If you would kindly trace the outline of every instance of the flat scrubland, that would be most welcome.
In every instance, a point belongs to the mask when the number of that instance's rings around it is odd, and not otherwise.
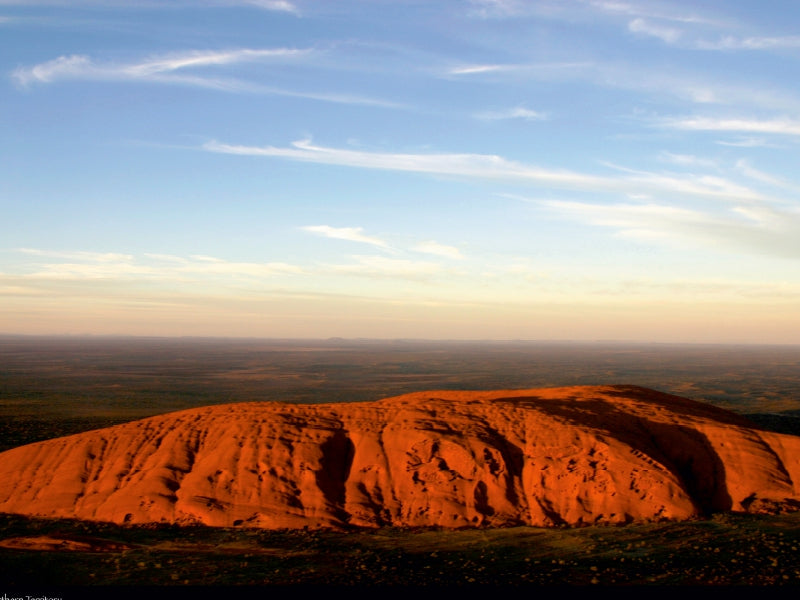
[[[83,586],[289,586],[293,585],[362,586],[693,586],[719,585],[789,587],[800,584],[800,514],[777,517],[746,515],[719,515],[703,521],[562,529],[520,527],[448,531],[439,529],[421,530],[381,529],[373,531],[275,531],[171,526],[129,527],[64,520],[42,520],[0,515],[0,538],[11,542],[23,538],[48,542],[57,549],[46,550],[0,548],[0,582],[14,588],[74,585]]]
[[[372,341],[368,340],[222,340],[183,338],[51,338],[0,336],[0,451],[26,443],[97,428],[180,409],[242,401],[327,402],[369,401],[416,391],[439,389],[491,390],[586,385],[638,385],[706,402],[747,415],[785,433],[800,432],[800,346],[751,346],[591,343]]]
[[[0,450],[180,409],[239,401],[270,400],[293,402],[358,402],[431,389],[504,389],[578,385],[633,384],[692,398],[744,414],[763,426],[786,433],[800,434],[800,346],[637,345],[616,343],[440,342],[345,340],[314,341],[7,337],[0,337]],[[569,529],[512,528],[467,530],[277,531],[162,526],[138,527],[0,515],[0,582],[6,586],[121,585],[196,586],[237,585],[517,585],[738,585],[793,586],[800,583],[800,514],[778,516],[730,514],[699,521]]]

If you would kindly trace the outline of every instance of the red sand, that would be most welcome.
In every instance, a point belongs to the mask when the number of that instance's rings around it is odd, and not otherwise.
[[[374,402],[303,405],[276,403],[239,403],[191,409],[16,448],[0,454],[0,512],[128,523],[160,522],[272,528],[363,526],[498,526],[520,524],[539,526],[623,523],[634,521],[690,518],[718,511],[774,512],[800,509],[800,437],[762,431],[738,415],[687,399],[632,386],[585,387],[481,392],[436,391],[416,393]]]

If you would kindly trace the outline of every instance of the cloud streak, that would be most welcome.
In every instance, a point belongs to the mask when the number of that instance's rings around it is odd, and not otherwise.
[[[765,36],[724,34],[724,30],[742,26],[730,21],[706,18],[695,13],[683,13],[678,11],[684,8],[670,9],[666,6],[655,8],[644,3],[630,3],[613,0],[583,0],[585,4],[594,9],[607,14],[617,14],[624,18],[631,19],[626,26],[630,32],[657,38],[668,44],[697,50],[718,51],[747,50],[757,51],[800,47],[800,36],[792,35]],[[718,38],[710,42],[708,36],[717,34]]]
[[[665,174],[629,170],[624,176],[595,175],[566,170],[549,169],[510,160],[497,155],[475,154],[432,154],[381,153],[317,146],[307,140],[300,140],[287,147],[264,146],[260,147],[234,145],[211,141],[202,146],[206,151],[233,155],[288,159],[297,161],[359,168],[453,176],[523,183],[566,189],[626,193],[658,192],[673,193],[723,200],[764,201],[768,199],[756,191],[719,177]]]
[[[340,261],[304,266],[282,262],[231,261],[212,256],[200,255],[181,256],[155,253],[146,253],[140,256],[118,253],[63,252],[24,248],[15,251],[38,259],[27,264],[16,274],[0,273],[0,281],[6,288],[0,295],[15,295],[43,294],[54,286],[73,285],[75,290],[117,287],[151,289],[169,289],[172,283],[192,289],[210,289],[214,295],[228,295],[249,291],[256,292],[284,288],[303,289],[305,282],[324,280],[336,287],[336,281],[352,277],[413,282],[423,282],[446,272],[442,261],[357,254]],[[389,248],[382,240],[363,235],[360,228],[336,228],[319,226],[304,228],[310,232],[332,238],[363,243],[383,249]],[[415,247],[414,251],[451,259],[463,259],[457,249],[434,242],[425,242]]]
[[[244,4],[253,6],[271,11],[284,12],[299,15],[300,13],[299,9],[292,3],[285,0],[245,0]]]
[[[286,0],[172,0],[168,3],[158,0],[0,0],[0,6],[23,6],[27,8],[38,6],[65,6],[70,8],[81,7],[99,7],[104,8],[121,7],[127,9],[169,9],[177,7],[197,8],[198,7],[217,6],[229,8],[236,6],[254,7],[270,11],[291,13],[299,16],[300,12],[295,4]]]
[[[462,260],[464,257],[459,249],[453,246],[446,245],[433,241],[425,241],[416,245],[411,249],[414,251],[439,256],[450,259]]]
[[[385,249],[389,248],[388,244],[379,238],[365,235],[362,228],[358,227],[346,227],[338,228],[325,225],[320,225],[316,226],[305,226],[300,229],[318,235],[329,238],[368,244]]]
[[[361,227],[333,227],[326,225],[300,227],[304,231],[328,238],[366,244],[383,250],[399,251],[392,247],[384,240],[380,238],[366,235]],[[414,245],[409,249],[413,252],[427,254],[453,260],[462,260],[464,257],[458,248],[440,243],[432,240],[428,240]],[[400,259],[396,259],[401,262],[391,262],[381,263],[391,266],[398,264],[406,264]]]
[[[189,257],[155,254],[145,254],[142,259],[130,254],[82,252],[58,252],[26,248],[20,248],[18,252],[43,259],[34,265],[24,277],[28,279],[85,280],[105,280],[116,281],[129,279],[144,280],[195,279],[200,280],[217,277],[254,279],[268,278],[280,275],[304,275],[304,269],[298,266],[280,262],[257,263],[229,261],[213,257],[194,255]]]
[[[795,136],[800,135],[800,121],[788,118],[767,120],[707,117],[697,116],[667,118],[661,121],[661,127],[690,131],[703,131],[769,134]]]
[[[742,38],[733,36],[726,36],[717,41],[712,42],[701,40],[694,45],[697,49],[704,50],[764,50],[788,48],[796,48],[800,47],[800,36],[751,37]]]
[[[406,259],[377,256],[358,255],[353,257],[355,263],[327,265],[327,271],[340,275],[346,275],[371,278],[386,278],[416,281],[428,280],[442,273],[444,269],[440,263],[428,261],[419,261]]]
[[[692,209],[656,204],[622,204],[600,205],[581,202],[551,201],[541,203],[568,218],[590,224],[614,229],[621,235],[644,241],[680,244],[688,243],[717,251],[721,249],[752,252],[793,259],[800,259],[800,211],[782,210],[764,206],[735,206],[726,214],[713,214]]]
[[[96,63],[87,55],[64,55],[52,60],[29,67],[18,67],[12,74],[12,78],[21,86],[28,86],[34,83],[50,83],[60,80],[142,80],[171,81],[170,79],[158,79],[163,75],[186,69],[277,59],[287,60],[306,56],[312,51],[308,49],[277,48],[273,49],[245,49],[209,51],[196,50],[151,57],[141,62],[128,64]],[[177,83],[186,80],[175,79]]]
[[[721,25],[718,21],[712,20],[697,14],[683,12],[683,7],[673,8],[668,5],[657,5],[641,2],[632,3],[619,0],[580,0],[582,4],[601,12],[612,14],[619,14],[627,18],[634,17],[645,19],[654,19],[687,24]]]
[[[489,121],[522,119],[528,121],[539,121],[548,119],[547,114],[519,106],[513,108],[497,111],[487,111],[475,114],[476,118]]]
[[[203,70],[251,62],[291,63],[298,64],[315,53],[315,49],[277,48],[259,49],[241,48],[222,50],[196,50],[153,56],[139,62],[129,63],[99,63],[85,55],[66,55],[29,67],[19,67],[12,72],[11,77],[19,87],[28,88],[36,84],[42,85],[65,81],[137,82],[144,83],[198,87],[224,92],[287,96],[333,103],[391,108],[406,108],[402,104],[384,99],[341,93],[304,91],[285,89],[236,78],[213,76],[202,73]]]
[[[680,30],[673,28],[654,25],[642,18],[638,18],[631,21],[628,25],[628,30],[634,33],[641,34],[658,38],[667,43],[675,43],[680,39],[682,34]]]
[[[553,63],[464,64],[457,66],[442,67],[440,77],[459,81],[474,80],[486,83],[511,83],[547,81],[584,83],[607,89],[617,89],[650,95],[659,101],[668,98],[700,105],[712,105],[746,107],[779,110],[791,113],[800,112],[800,100],[793,90],[782,91],[778,89],[754,85],[747,82],[736,82],[732,77],[720,78],[701,77],[686,71],[643,68],[631,62],[607,62],[594,60]]]
[[[141,63],[122,68],[122,73],[128,73],[136,77],[146,77],[152,74],[175,71],[180,69],[247,62],[280,58],[292,58],[308,55],[312,50],[304,49],[276,48],[278,49],[244,49],[213,51],[194,51],[171,54],[154,58]]]
[[[589,70],[595,66],[593,62],[585,61],[572,61],[570,62],[538,62],[528,63],[462,64],[458,66],[446,68],[443,72],[444,76],[458,78],[490,74],[508,74],[515,77],[527,74],[533,77],[555,77],[562,78],[575,71]]]

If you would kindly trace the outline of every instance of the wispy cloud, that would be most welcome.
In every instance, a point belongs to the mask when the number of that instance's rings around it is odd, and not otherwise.
[[[755,36],[745,37],[726,35],[714,40],[703,37],[701,32],[690,35],[684,30],[656,24],[641,18],[637,18],[628,23],[628,30],[634,33],[658,38],[668,44],[679,46],[694,50],[705,51],[762,51],[800,48],[800,36],[784,36],[762,37]]]
[[[717,145],[744,148],[757,148],[761,147],[766,148],[774,148],[779,146],[770,142],[763,138],[749,137],[742,137],[735,140],[719,140],[715,142]]]
[[[636,17],[682,23],[691,24],[720,25],[719,21],[710,19],[695,12],[687,12],[687,7],[680,5],[671,6],[667,4],[659,4],[643,2],[628,2],[617,0],[580,0],[585,6],[599,11],[614,14],[618,14],[625,17]]]
[[[681,3],[641,2],[627,2],[619,0],[577,0],[583,7],[583,18],[595,20],[600,17],[622,20],[630,33],[657,38],[667,44],[695,50],[716,51],[763,51],[777,49],[791,49],[800,47],[800,35],[735,35],[726,32],[748,26],[732,20],[706,14],[699,10]],[[515,0],[472,0],[473,9],[468,14],[480,18],[505,19],[532,17],[566,20],[572,22],[578,17],[573,2],[523,2]]]
[[[245,49],[227,50],[197,50],[153,56],[138,62],[130,63],[99,63],[84,55],[67,55],[29,67],[20,67],[13,71],[12,78],[20,87],[27,88],[34,84],[48,84],[64,80],[137,82],[198,87],[225,92],[277,95],[315,100],[333,103],[394,108],[405,108],[402,104],[384,99],[342,93],[305,91],[280,88],[237,78],[213,76],[202,72],[203,69],[250,62],[297,63],[316,52],[312,49],[274,48],[270,49]]]
[[[633,19],[628,25],[628,28],[631,32],[659,38],[665,42],[670,43],[674,43],[679,40],[682,34],[680,30],[670,27],[666,27],[653,24],[641,18]]]
[[[272,11],[285,12],[299,15],[300,12],[296,5],[286,0],[245,0],[243,3]]]
[[[101,79],[156,80],[160,76],[184,69],[271,59],[295,59],[309,54],[312,50],[304,49],[276,48],[274,49],[243,49],[208,51],[196,50],[150,57],[140,62],[127,64],[103,63],[96,63],[90,57],[83,55],[60,56],[55,59],[29,67],[21,67],[12,72],[12,77],[21,85],[26,86],[36,83],[50,83],[58,80],[71,79],[96,80]],[[174,80],[182,83],[186,80]]]
[[[282,275],[300,275],[305,273],[305,269],[299,266],[281,262],[272,262],[262,263],[242,261],[230,261],[213,257],[203,256],[192,256],[177,267],[176,271],[183,274],[194,274],[204,276],[242,277],[259,279]]]
[[[741,159],[736,162],[736,169],[746,177],[765,184],[785,189],[796,189],[796,188],[783,179],[770,174],[755,168],[746,159]]]
[[[25,275],[28,279],[73,280],[124,279],[128,277],[154,276],[155,272],[149,266],[137,263],[132,255],[117,253],[103,253],[80,251],[69,252],[59,251],[50,251],[32,248],[19,248],[17,252],[42,259],[35,262],[32,269]]]
[[[585,70],[591,68],[594,63],[586,61],[571,61],[569,62],[539,62],[525,63],[463,64],[447,68],[443,72],[445,76],[476,76],[486,74],[501,74],[506,73],[512,76],[517,76],[523,72],[535,76],[553,76],[564,77],[567,73],[578,70]]]
[[[311,50],[303,49],[279,48],[275,49],[242,49],[215,51],[194,51],[170,54],[153,58],[140,63],[121,68],[121,72],[130,74],[135,77],[146,77],[157,73],[170,72],[187,68],[230,64],[279,58],[293,58],[310,54]]]
[[[60,80],[137,82],[198,87],[224,92],[275,95],[308,99],[332,103],[390,108],[407,108],[401,104],[393,101],[357,95],[332,92],[319,92],[285,89],[246,80],[192,73],[193,69],[257,61],[298,61],[315,51],[308,49],[280,49],[246,49],[215,51],[193,51],[152,57],[140,62],[127,64],[95,63],[91,58],[81,55],[64,56],[35,66],[18,68],[12,73],[12,77],[20,87],[28,87],[35,83],[40,84],[52,83]]]
[[[469,0],[469,4],[473,7],[467,12],[471,16],[482,18],[499,18],[514,16],[525,13],[526,5],[518,0]]]
[[[630,32],[657,38],[668,44],[701,51],[727,51],[744,50],[757,51],[800,47],[800,36],[795,35],[783,36],[733,35],[725,32],[734,29],[740,29],[748,24],[737,23],[729,19],[711,18],[696,12],[684,5],[675,5],[640,2],[626,2],[614,0],[581,0],[587,7],[599,12],[628,19],[627,27]]]
[[[511,161],[495,155],[469,154],[413,154],[372,152],[317,146],[307,140],[295,141],[290,147],[257,147],[225,144],[214,141],[204,144],[203,148],[208,151],[228,154],[282,158],[315,163],[374,169],[497,179],[518,179],[587,187],[607,184],[604,178],[567,171],[550,170]]]
[[[140,257],[128,254],[84,252],[62,252],[25,248],[20,248],[18,252],[43,259],[33,264],[25,277],[31,279],[80,280],[120,280],[131,279],[144,280],[205,279],[218,277],[233,278],[267,278],[278,275],[299,275],[305,272],[300,266],[279,262],[262,263],[229,261],[213,257],[195,255],[186,257],[157,254],[145,254]]]
[[[443,272],[443,267],[440,263],[427,261],[420,261],[398,258],[359,255],[353,257],[355,263],[328,265],[327,270],[334,273],[372,278],[386,278],[410,280],[416,281],[429,279]]]
[[[365,235],[362,227],[333,227],[326,225],[300,227],[301,229],[310,233],[329,238],[371,245],[384,250],[391,250],[394,254],[402,251],[392,247],[383,239],[373,236]],[[464,258],[460,250],[456,247],[443,244],[430,240],[415,244],[409,249],[413,252],[428,254],[450,259],[460,260]],[[401,259],[393,259],[388,262],[373,262],[369,264],[403,265],[407,264]],[[366,257],[360,257],[360,263],[364,263]],[[427,270],[431,263],[425,263]],[[374,261],[379,261],[379,258],[374,258]]]
[[[447,258],[452,259],[460,260],[464,258],[460,250],[454,246],[444,245],[434,241],[425,241],[416,245],[411,249],[417,252],[430,254]]]
[[[565,201],[544,201],[544,205],[569,218],[591,224],[615,229],[620,235],[650,242],[655,241],[683,246],[687,243],[715,251],[720,250],[767,254],[792,259],[800,258],[800,212],[761,205],[734,206],[728,213],[714,214],[693,209],[651,203],[647,204],[615,204],[607,205]]]
[[[475,79],[485,81],[513,83],[516,87],[520,82],[577,82],[602,88],[626,90],[642,94],[648,94],[662,102],[666,98],[702,105],[708,104],[735,106],[740,110],[744,107],[761,110],[770,109],[790,114],[800,113],[800,98],[790,88],[782,89],[772,86],[757,85],[735,80],[731,77],[717,77],[699,76],[685,70],[669,69],[653,69],[630,61],[618,62],[593,60],[589,61],[565,61],[561,62],[446,64],[438,71],[441,78],[458,80]]]
[[[710,168],[715,169],[719,166],[717,161],[713,159],[698,157],[693,155],[677,154],[665,151],[660,153],[658,158],[664,162],[689,167],[693,167]]]
[[[447,72],[452,75],[467,75],[492,72],[514,70],[520,67],[515,65],[483,64],[477,64],[473,65],[466,65],[458,67],[453,67]]]
[[[549,169],[514,161],[495,155],[473,154],[420,154],[382,153],[316,146],[308,140],[294,142],[290,147],[257,147],[226,144],[212,141],[202,145],[206,151],[228,154],[280,158],[307,162],[361,168],[411,172],[520,182],[556,188],[627,193],[667,192],[727,200],[741,199],[764,200],[760,193],[720,177],[688,174],[679,175],[628,170],[617,176],[588,174],[566,170]]]
[[[795,136],[800,134],[800,121],[792,119],[775,119],[767,120],[707,117],[697,116],[689,116],[664,119],[659,122],[661,126],[674,129],[694,131],[736,132],[786,135]]]
[[[53,251],[21,247],[15,252],[32,257],[30,261],[18,264],[13,274],[0,272],[0,295],[26,296],[55,293],[118,294],[120,289],[139,290],[143,298],[151,294],[158,296],[168,293],[177,285],[182,296],[190,297],[197,293],[220,297],[306,289],[310,282],[326,281],[333,289],[352,278],[424,283],[456,274],[441,260],[423,260],[407,257],[355,254],[334,262],[319,261],[312,265],[302,265],[280,262],[234,261],[207,255],[178,255],[154,253],[133,254],[74,251]],[[318,226],[302,228],[310,233],[361,243],[384,249],[388,247],[381,239],[364,235],[359,228],[337,228]],[[459,260],[463,258],[458,249],[431,241],[419,244],[410,250],[443,258]]]
[[[127,9],[168,9],[178,7],[196,8],[200,6],[220,6],[228,8],[236,6],[252,6],[270,11],[285,12],[299,15],[300,11],[294,3],[287,0],[172,0],[166,3],[161,0],[0,0],[0,6],[23,6],[27,7],[40,6],[95,7],[107,8],[112,7],[121,7]]]
[[[681,6],[671,6],[667,3],[638,2],[628,2],[617,0],[580,0],[569,2],[556,0],[552,1],[542,0],[534,2],[523,0],[470,0],[471,8],[468,14],[473,17],[498,19],[528,17],[574,20],[583,16],[594,21],[600,15],[629,19],[635,17],[690,24],[702,24],[711,25],[718,22]]]
[[[520,119],[530,121],[539,121],[548,119],[547,114],[520,106],[503,110],[495,111],[486,111],[475,114],[476,118],[483,120],[503,120]]]
[[[57,79],[84,78],[90,78],[97,75],[97,71],[88,56],[73,55],[69,56],[62,56],[50,61],[26,68],[21,67],[16,69],[12,74],[12,78],[20,85],[27,86],[34,82],[49,83]]]
[[[695,45],[696,48],[702,50],[763,50],[787,48],[796,48],[800,47],[800,36],[751,37],[744,37],[726,36],[716,41],[699,40]]]
[[[118,253],[104,253],[81,251],[54,251],[32,248],[18,248],[16,251],[24,254],[62,260],[71,260],[96,263],[111,263],[128,262],[133,260],[133,255]]]
[[[330,238],[368,244],[382,248],[389,248],[388,244],[379,238],[365,235],[362,228],[358,227],[333,227],[326,225],[319,225],[317,226],[305,226],[300,229],[308,232]]]

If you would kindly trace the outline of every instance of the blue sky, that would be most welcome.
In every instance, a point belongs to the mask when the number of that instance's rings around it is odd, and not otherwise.
[[[0,333],[491,339],[618,340],[708,342],[800,343],[800,68],[800,13],[793,2],[766,1],[482,0],[454,2],[322,0],[182,1],[0,1]]]

